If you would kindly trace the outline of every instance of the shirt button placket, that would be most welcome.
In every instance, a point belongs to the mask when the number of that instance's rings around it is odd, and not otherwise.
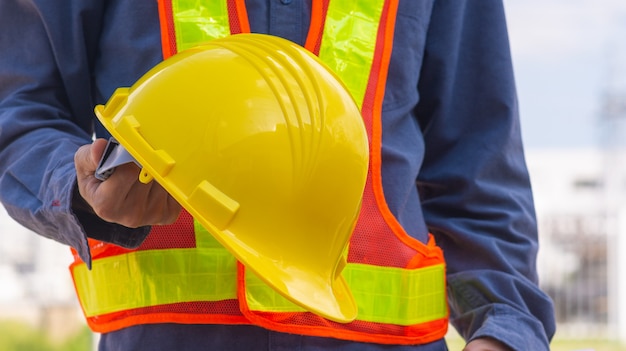
[[[287,39],[298,44],[303,45],[306,38],[306,34],[308,27],[309,17],[305,18],[303,11],[305,6],[302,1],[286,0],[273,0],[269,2],[270,9],[269,24],[270,34],[276,35]]]

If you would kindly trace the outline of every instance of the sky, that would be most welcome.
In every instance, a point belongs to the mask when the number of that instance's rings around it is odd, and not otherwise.
[[[601,98],[606,91],[624,93],[626,101],[626,0],[504,0],[519,98],[523,139],[527,148],[579,148],[599,146],[607,126],[601,122]]]

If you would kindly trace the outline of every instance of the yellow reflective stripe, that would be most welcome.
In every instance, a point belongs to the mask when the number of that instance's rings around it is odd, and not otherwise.
[[[245,273],[246,299],[247,304],[250,310],[257,311],[286,312],[306,312],[306,310],[288,300],[264,283],[259,277],[250,270],[246,270]]]
[[[410,270],[391,267],[384,267],[359,264],[349,264],[344,274],[359,308],[357,319],[366,321],[404,325],[411,325],[447,317],[447,304],[445,290],[445,268],[443,264],[417,269]]]
[[[194,218],[194,228],[196,243],[196,247],[201,248],[219,248],[223,249],[223,247],[214,236],[209,233],[201,224],[199,221]]]
[[[329,3],[320,49],[319,56],[340,78],[348,88],[359,107],[362,105],[370,72],[362,67],[371,67],[374,54],[379,23],[385,0],[365,1],[335,1]],[[172,0],[172,10],[178,52],[208,41],[230,35],[229,15],[226,1]]]
[[[229,252],[222,248],[209,248],[199,249],[191,248],[189,249],[175,249],[136,251],[131,253],[94,260],[91,272],[84,263],[74,267],[73,274],[79,299],[87,317],[143,307],[182,302],[205,301],[217,301],[237,298],[236,260]]]
[[[361,264],[349,263],[342,273],[350,288],[358,307],[357,319],[363,321],[401,325],[412,325],[447,317],[447,310],[445,290],[445,270],[444,265],[438,265],[417,269],[410,270],[391,267],[384,267]],[[305,311],[278,294],[262,282],[259,278],[247,270],[246,275],[246,293],[248,305],[251,310],[274,312],[300,312]]]
[[[325,21],[319,56],[340,78],[350,91],[358,106],[362,106],[369,78],[370,69],[372,65],[374,54],[379,23],[385,0],[357,1],[346,1],[336,0],[330,2]]]
[[[83,263],[74,267],[73,272],[79,299],[87,317],[138,308],[174,303],[200,301],[217,301],[237,298],[236,260],[228,251],[221,248],[148,250],[94,260],[91,272]],[[444,265],[439,265],[413,270],[349,263],[342,273],[348,283],[359,308],[358,320],[401,325],[410,325],[443,318],[447,315],[444,280]],[[265,284],[259,278],[248,272],[246,276],[247,300],[250,310],[278,312],[300,312],[305,311],[287,300]]]
[[[227,4],[226,0],[216,1],[176,0],[172,0],[172,11],[175,30],[177,49],[179,52],[205,42],[230,35],[230,28]]]

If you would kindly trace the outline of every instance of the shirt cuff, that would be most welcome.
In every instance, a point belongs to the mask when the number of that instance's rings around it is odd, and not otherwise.
[[[549,351],[549,342],[546,337],[541,324],[535,319],[528,316],[507,305],[501,304],[494,304],[492,305],[484,306],[474,311],[475,315],[482,315],[482,324],[475,329],[472,334],[467,340],[468,342],[478,338],[489,337],[497,340],[505,344],[515,351],[533,350],[538,351]]]
[[[469,272],[459,274],[466,277],[454,276],[448,278],[448,296],[450,304],[450,322],[467,342],[483,337],[489,337],[497,340],[517,351],[549,351],[549,339],[553,331],[546,316],[536,316],[537,313],[549,315],[548,311],[544,311],[532,313],[524,308],[524,304],[532,304],[533,308],[543,310],[552,306],[533,296],[525,296],[525,300],[520,297],[524,295],[523,291],[528,291],[519,287],[514,291],[507,291],[494,285],[489,285],[484,282],[480,283],[475,279],[468,279]],[[542,322],[543,317],[548,325],[544,326]],[[513,303],[515,297],[522,299]]]
[[[118,224],[105,221],[98,217],[80,195],[75,184],[72,194],[71,207],[76,220],[83,234],[83,240],[86,244],[88,238],[120,246],[129,249],[133,249],[141,245],[151,230],[151,226],[144,226],[136,228],[129,228]],[[83,261],[91,269],[91,255],[88,244],[74,246],[74,247]]]

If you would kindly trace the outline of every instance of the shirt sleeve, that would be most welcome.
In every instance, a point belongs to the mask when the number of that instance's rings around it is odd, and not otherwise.
[[[91,263],[86,236],[113,242],[126,233],[132,239],[132,234],[145,236],[145,228],[134,230],[105,222],[86,212],[73,210],[72,201],[76,186],[76,177],[73,158],[77,148],[92,141],[94,119],[90,70],[96,54],[103,2],[81,1],[18,1],[9,0],[0,2],[0,110],[0,200],[12,217],[26,227],[43,236],[74,247],[85,262]]]
[[[423,205],[424,216],[429,229],[435,236],[446,257],[449,302],[451,309],[451,322],[467,341],[486,336],[500,340],[516,350],[549,350],[549,341],[555,331],[552,302],[538,287],[536,265],[538,243],[536,221],[530,183],[523,152],[516,94],[503,5],[499,0],[471,1],[439,0],[434,3],[419,86],[420,98],[416,113],[424,135],[426,153],[417,183]]]

